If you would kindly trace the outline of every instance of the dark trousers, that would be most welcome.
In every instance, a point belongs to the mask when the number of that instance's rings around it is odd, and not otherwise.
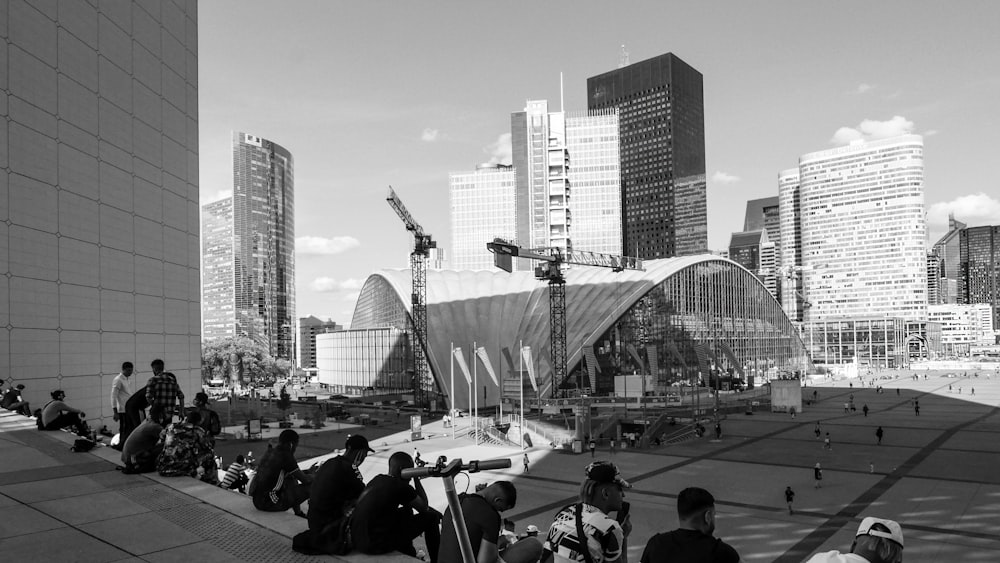
[[[125,412],[120,414],[119,420],[120,424],[120,433],[119,444],[123,446],[128,437],[141,422],[143,417],[144,410],[149,406],[145,396],[145,388],[141,388],[126,401],[125,408]]]
[[[385,523],[379,525],[383,529],[393,530],[388,534],[359,534],[355,536],[356,548],[363,553],[372,554],[381,554],[396,551],[413,557],[417,555],[412,541],[417,537],[423,534],[431,562],[437,562],[440,540],[440,520],[435,516],[428,514],[414,514],[412,508],[405,506],[379,516]]]
[[[62,413],[57,417],[45,426],[45,430],[58,430],[67,427],[73,427],[75,432],[79,435],[84,436],[88,431],[86,425],[77,413]]]

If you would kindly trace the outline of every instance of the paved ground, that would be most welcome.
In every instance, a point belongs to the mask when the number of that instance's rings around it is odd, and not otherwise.
[[[722,441],[704,440],[655,449],[619,451],[614,459],[635,487],[627,493],[632,506],[634,531],[629,546],[630,560],[637,561],[648,536],[676,526],[675,495],[686,486],[699,485],[715,493],[720,511],[717,534],[736,547],[746,561],[801,561],[818,550],[846,549],[861,517],[875,515],[900,520],[906,537],[905,561],[1000,561],[1000,415],[1000,378],[945,378],[933,373],[928,379],[883,381],[885,392],[848,387],[845,381],[817,388],[821,400],[794,419],[778,414],[736,415],[723,422]],[[253,512],[246,497],[207,487],[191,479],[123,475],[113,469],[114,450],[75,455],[67,450],[68,434],[20,430],[0,434],[0,552],[8,557],[48,555],[58,559],[87,561],[254,560],[299,560],[288,548],[290,536],[305,527],[295,516]],[[589,456],[532,449],[530,474],[523,474],[518,450],[473,445],[435,423],[425,430],[431,437],[416,444],[425,460],[441,455],[472,460],[508,456],[515,462],[511,470],[476,474],[456,480],[459,490],[473,490],[475,483],[505,477],[514,480],[520,493],[517,507],[505,515],[515,520],[519,532],[529,523],[545,529],[558,508],[573,501]],[[398,426],[362,429],[378,451],[361,468],[368,478],[384,470],[390,453],[414,449]],[[342,443],[350,429],[303,437],[304,453],[321,455]],[[834,449],[826,451],[812,433],[816,420],[831,434]],[[797,492],[794,516],[787,513],[782,492],[788,484]],[[427,482],[433,505],[445,507],[440,482]],[[823,488],[813,489],[812,466],[819,461],[824,468]],[[859,411],[844,414],[843,403],[852,392]],[[875,445],[875,427],[886,430],[882,446]],[[241,452],[245,443],[234,442],[222,447]],[[866,418],[859,409],[866,403],[872,409]],[[915,415],[912,400],[919,399],[920,415]],[[610,457],[605,447],[597,457]]]

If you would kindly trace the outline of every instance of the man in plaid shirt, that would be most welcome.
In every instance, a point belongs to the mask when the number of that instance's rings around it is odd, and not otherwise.
[[[164,372],[164,362],[160,359],[156,359],[151,362],[153,374],[147,385],[145,394],[150,407],[150,415],[157,414],[160,418],[159,422],[164,426],[171,421],[177,407],[177,398],[182,408],[184,401],[184,396],[173,373]]]

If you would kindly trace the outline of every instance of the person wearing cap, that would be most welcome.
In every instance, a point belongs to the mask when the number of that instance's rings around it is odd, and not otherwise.
[[[395,452],[389,459],[389,473],[375,476],[370,482],[359,497],[351,519],[351,532],[355,548],[362,553],[376,555],[397,551],[413,557],[417,554],[412,540],[423,534],[431,562],[436,562],[440,538],[439,524],[442,515],[428,505],[426,494],[419,480],[415,478],[411,487],[409,477],[402,477],[402,470],[415,467],[413,459],[406,452]]]
[[[741,558],[734,548],[713,535],[716,528],[716,510],[714,497],[705,489],[691,487],[680,491],[677,500],[679,527],[673,531],[656,534],[649,539],[640,559],[640,563],[663,563],[696,561],[710,563],[738,563]]]
[[[533,563],[538,561],[542,548],[537,539],[528,538],[509,545],[501,556],[499,552],[500,535],[503,527],[500,513],[515,508],[518,491],[510,481],[496,481],[472,494],[461,494],[460,499],[461,507],[473,553],[475,554],[477,563],[496,563],[500,561],[508,563]],[[464,563],[450,508],[443,514],[438,563]]]
[[[8,410],[16,412],[25,416],[31,416],[30,403],[23,400],[21,393],[26,386],[18,383],[15,387],[12,383],[10,387],[3,395],[2,400],[0,400],[0,406]]]
[[[299,469],[294,453],[299,441],[298,433],[290,429],[285,429],[280,433],[277,446],[267,451],[260,463],[256,475],[251,484],[249,492],[253,499],[253,504],[258,510],[270,512],[283,512],[291,508],[295,514],[302,517],[306,516],[299,506],[310,497],[310,484],[313,478]]]
[[[357,500],[365,488],[364,480],[358,468],[370,452],[374,452],[366,438],[358,433],[347,437],[343,453],[327,460],[321,465],[316,473],[309,496],[309,511],[308,515],[309,529],[314,533],[322,533],[325,528],[343,518],[349,509],[353,508]]]
[[[517,538],[520,540],[529,537],[538,537],[539,533],[539,529],[536,525],[530,524],[525,529],[525,533]]]
[[[579,502],[566,506],[556,514],[545,539],[541,562],[615,563],[627,561],[626,539],[632,528],[627,512],[624,489],[631,487],[621,476],[617,467],[609,461],[597,461],[588,465],[585,470],[585,478],[580,488]],[[609,512],[616,512],[619,518],[610,518]],[[586,545],[587,553],[579,549]],[[585,537],[580,539],[581,530]]]
[[[903,534],[900,526],[896,521],[872,517],[865,517],[862,521],[856,533],[855,538],[848,553],[841,553],[837,550],[816,554],[805,563],[901,563],[904,545]]]

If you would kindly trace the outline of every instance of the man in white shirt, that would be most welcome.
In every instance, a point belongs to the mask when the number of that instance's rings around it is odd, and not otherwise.
[[[130,378],[134,370],[132,362],[123,362],[120,374],[116,375],[113,381],[111,389],[111,404],[113,408],[113,417],[114,421],[119,422],[119,432],[122,432],[124,426],[128,424],[125,412],[125,404],[132,394]],[[123,441],[120,441],[116,449],[122,449]]]
[[[807,563],[902,563],[903,535],[900,525],[895,521],[871,517],[865,517],[859,527],[849,553],[843,554],[836,550],[817,554],[808,559]]]

